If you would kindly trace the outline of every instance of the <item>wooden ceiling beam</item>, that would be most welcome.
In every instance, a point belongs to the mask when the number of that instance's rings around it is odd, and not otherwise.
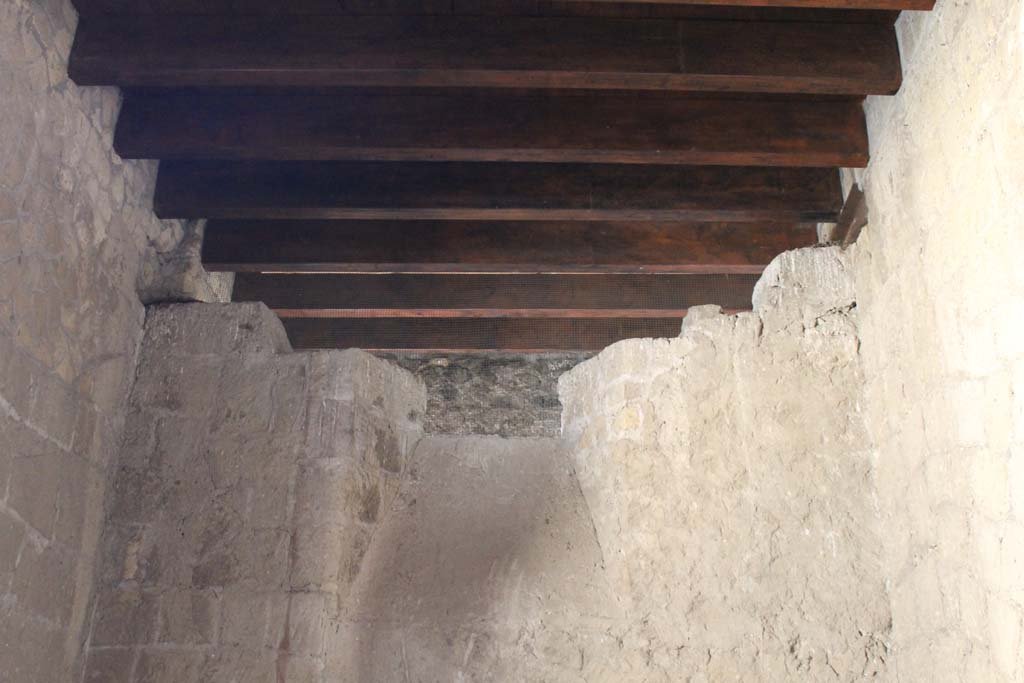
[[[285,318],[283,322],[293,347],[297,349],[331,349],[358,348],[370,351],[450,352],[499,350],[514,352],[575,351],[597,351],[623,339],[652,337],[656,338],[675,337],[680,334],[681,318],[367,318]]]
[[[307,317],[331,318],[370,317],[416,318],[421,317],[534,317],[627,318],[683,317],[690,306],[716,304],[730,310],[749,309],[757,275],[703,274],[684,275],[668,274],[335,274],[276,274],[238,273],[234,285],[234,301],[262,301],[282,318]]]
[[[81,15],[112,13],[157,14],[269,14],[278,15],[301,14],[321,14],[387,15],[394,14],[460,15],[485,15],[562,16],[566,15],[597,16],[743,18],[751,19],[814,20],[863,21],[888,20],[898,10],[927,10],[933,8],[934,0],[243,0],[89,0],[72,0]]]
[[[638,4],[669,5],[734,6],[768,8],[836,9],[847,10],[931,10],[936,0],[561,0],[568,3],[621,5]]]
[[[332,87],[355,86],[613,89],[857,95],[894,93],[902,80],[895,28],[880,24],[805,23],[526,17],[194,16],[92,15],[81,18],[68,71],[78,85],[115,85],[129,87]]]
[[[376,94],[348,92],[332,95],[169,93],[128,94],[118,122],[114,148],[124,158],[205,159],[570,162],[758,166],[864,167],[868,159],[868,143],[863,110],[858,100],[745,100],[635,94],[569,95],[432,93]]]
[[[814,225],[649,223],[369,221],[211,221],[207,224],[203,248],[204,268],[214,271],[461,273],[759,273],[778,253],[816,243]]]
[[[267,162],[171,161],[161,164],[154,200],[155,213],[162,218],[483,220],[750,221],[801,222],[834,221],[842,205],[838,174],[834,169],[632,165],[426,162]]]

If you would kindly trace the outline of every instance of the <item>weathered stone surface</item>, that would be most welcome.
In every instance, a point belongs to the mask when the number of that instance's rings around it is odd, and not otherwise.
[[[127,648],[113,648],[109,649],[94,649],[89,652],[88,659],[85,666],[84,683],[132,683],[132,673],[137,655],[135,650]]]
[[[6,533],[0,545],[0,622],[18,635],[5,634],[0,661],[0,677],[16,681],[67,681],[80,679],[82,641],[89,610],[110,454],[116,450],[142,332],[143,310],[137,295],[163,254],[173,252],[185,233],[181,223],[157,221],[150,208],[157,166],[150,162],[124,162],[112,152],[112,134],[120,100],[117,90],[104,88],[79,89],[66,78],[66,66],[77,18],[69,0],[7,0],[0,4],[0,377],[0,526]]]
[[[155,635],[158,609],[158,596],[150,592],[145,592],[137,588],[129,588],[124,590],[112,590],[103,592],[99,597],[96,612],[97,616],[92,628],[91,641],[92,646],[126,646],[151,643]]]
[[[752,299],[754,309],[759,315],[767,333],[775,332],[793,324],[813,327],[819,319],[830,313],[851,308],[855,302],[854,284],[849,259],[838,249],[821,247],[817,249],[805,249],[786,252],[771,262],[755,286]]]
[[[103,657],[108,648],[128,649],[135,659],[130,680],[153,682],[254,680],[285,670],[285,680],[308,681],[305,673],[324,669],[326,623],[337,615],[361,569],[362,561],[381,511],[390,505],[422,429],[419,422],[427,402],[422,384],[403,370],[360,351],[291,353],[279,321],[261,304],[182,304],[153,307],[148,313],[138,376],[129,403],[129,418],[111,492],[91,646],[89,676],[114,668],[121,672],[128,654]]]
[[[424,427],[428,434],[492,435],[532,437],[557,436],[560,430],[561,405],[557,396],[557,380],[559,376],[592,355],[587,353],[513,354],[499,353],[481,353],[464,355],[396,354],[383,355],[423,380],[428,389],[428,401]]]
[[[629,680],[850,680],[885,674],[890,614],[880,556],[880,530],[865,481],[870,479],[871,461],[857,399],[862,381],[854,319],[844,307],[835,306],[832,273],[844,271],[845,258],[836,247],[783,255],[767,270],[755,312],[725,317],[713,307],[697,308],[678,339],[621,341],[560,379],[565,438],[600,542],[611,588],[625,614],[626,644],[620,654],[630,670]]]
[[[616,639],[624,636],[617,606],[601,576],[601,558],[583,497],[579,493],[569,460],[559,440],[445,436],[421,440],[410,462],[407,480],[389,515],[380,523],[342,614],[327,627],[327,660],[323,681],[638,681],[627,674]]]
[[[865,380],[863,412],[874,450],[876,498],[883,529],[885,572],[890,581],[894,675],[903,680],[1021,681],[1024,675],[1024,447],[1024,273],[1018,261],[1024,250],[1024,75],[1024,6],[1020,1],[960,2],[941,0],[933,13],[904,13],[897,24],[905,65],[904,85],[896,98],[869,98],[866,106],[873,159],[860,178],[869,202],[870,220],[851,252]]]
[[[209,273],[202,267],[201,250],[206,221],[191,220],[183,222],[183,236],[174,249],[165,253],[156,252],[155,257],[144,262],[144,269],[140,276],[139,298],[143,304],[186,302],[230,302],[234,279],[234,273]]]
[[[287,336],[279,319],[263,304],[184,304],[151,306],[147,308],[146,330],[139,365],[155,365],[168,356],[192,357],[207,354],[218,356],[233,354],[270,355],[292,351]]]

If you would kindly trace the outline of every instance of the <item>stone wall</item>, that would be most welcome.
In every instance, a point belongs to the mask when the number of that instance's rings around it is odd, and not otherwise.
[[[870,206],[870,222],[852,251],[866,389],[862,407],[875,452],[875,480],[891,594],[896,671],[899,680],[1018,681],[1024,679],[1024,642],[1020,639],[1024,606],[1024,272],[1018,260],[1024,251],[1024,5],[1018,0],[939,0],[933,13],[907,13],[897,22],[905,64],[904,85],[896,98],[872,98],[867,105],[872,160],[862,179]]]
[[[881,558],[882,542],[870,490],[871,459],[857,401],[862,381],[849,262],[837,248],[794,251],[773,261],[755,291],[753,312],[726,317],[715,307],[692,308],[679,339],[623,341],[561,377],[564,435],[592,516],[612,590],[628,619],[621,656],[629,664],[627,680],[850,680],[885,675],[890,618]]]
[[[520,437],[547,437],[560,435],[561,407],[557,395],[557,382],[560,375],[594,354],[588,353],[555,353],[533,354],[499,353],[477,353],[473,354],[387,354],[381,356],[392,360],[424,381],[428,392],[427,412],[424,418],[425,432],[434,434],[515,436]]]
[[[88,614],[109,458],[117,447],[144,314],[136,292],[163,271],[157,254],[174,252],[184,233],[182,224],[157,221],[149,209],[156,168],[152,163],[123,163],[111,150],[113,128],[119,105],[119,93],[110,89],[79,89],[67,80],[65,68],[77,19],[67,0],[5,0],[0,3],[0,446],[0,669],[5,680],[54,682],[72,679]],[[208,288],[196,294],[215,296],[225,293]]]
[[[291,353],[282,325],[262,304],[189,304],[149,308],[139,367],[105,527],[98,602],[91,627],[86,682],[197,683],[201,681],[318,681],[326,663],[328,638],[357,576],[379,516],[391,505],[410,450],[419,438],[426,394],[421,383],[403,370],[360,351]]]
[[[575,442],[580,477],[611,572],[634,614],[650,615],[652,652],[671,662],[670,633],[707,647],[708,659],[693,666],[714,680],[735,667],[764,679],[857,677],[864,663],[890,681],[1017,681],[1024,675],[1024,274],[1016,262],[1024,243],[1024,12],[1018,0],[975,2],[939,1],[933,13],[905,13],[897,24],[905,63],[904,87],[896,98],[873,98],[866,104],[873,161],[857,177],[868,197],[871,221],[836,269],[800,253],[778,259],[759,286],[754,316],[688,318],[681,339],[622,343],[577,368],[562,381],[566,435]],[[810,293],[826,303],[831,287],[845,302],[780,316]]]
[[[391,510],[378,527],[331,647],[331,663],[324,683],[349,682],[456,681],[618,683],[637,680],[625,674],[616,637],[627,629],[608,593],[590,520],[563,444],[555,438],[522,438],[433,436],[422,439],[410,461],[409,474]]]

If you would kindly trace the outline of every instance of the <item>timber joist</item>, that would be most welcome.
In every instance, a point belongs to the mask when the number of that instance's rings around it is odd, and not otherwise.
[[[79,85],[121,86],[126,92],[114,142],[121,157],[162,159],[153,205],[160,217],[208,219],[202,257],[207,270],[238,271],[235,299],[263,301],[278,312],[297,348],[357,346],[375,350],[594,350],[625,337],[675,335],[688,307],[711,303],[733,311],[749,308],[754,280],[775,254],[815,243],[815,223],[836,220],[843,206],[837,168],[867,165],[868,142],[862,105],[865,96],[893,94],[901,83],[901,65],[893,23],[901,10],[929,10],[932,0],[617,0],[75,0],[81,17],[68,71]]]

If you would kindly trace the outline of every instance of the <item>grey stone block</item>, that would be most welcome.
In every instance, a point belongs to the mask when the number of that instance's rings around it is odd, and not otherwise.
[[[406,354],[387,354],[381,355],[414,374],[426,384],[428,401],[423,419],[425,432],[432,434],[475,434],[509,436],[557,436],[560,430],[561,408],[557,393],[557,378],[594,354],[586,353],[516,354],[496,353],[466,355]]]
[[[67,624],[72,610],[75,585],[75,573],[77,556],[54,545],[39,549],[30,544],[25,544],[12,580],[11,592],[16,595],[19,609],[54,624]]]
[[[201,665],[199,679],[204,682],[215,682],[228,681],[242,683],[280,683],[283,675],[287,681],[287,668],[280,665],[281,655],[274,651],[245,649],[238,647],[221,647],[206,656]]]
[[[238,653],[269,653],[283,646],[288,680],[306,680],[306,674],[319,676],[323,665],[323,631],[356,580],[373,530],[396,491],[398,478],[421,431],[419,421],[425,402],[424,386],[404,370],[360,351],[289,354],[273,341],[280,324],[261,306],[177,305],[151,309],[119,465],[112,490],[100,603],[96,623],[96,646],[153,645],[185,652],[201,649],[208,656],[198,672],[177,669],[160,656],[161,649],[147,648],[139,661],[135,678],[169,683],[176,676],[236,675],[242,669],[260,677],[269,654],[253,658]],[[129,619],[146,621],[135,637],[115,626]],[[116,586],[138,585],[146,588],[126,596]],[[159,616],[153,616],[152,600],[160,603]]]
[[[34,425],[66,449],[70,449],[78,411],[79,400],[71,388],[55,377],[40,373],[34,377],[34,388],[29,418]]]
[[[54,539],[65,547],[77,551],[83,546],[85,525],[89,516],[87,510],[90,502],[103,500],[106,490],[107,478],[105,474],[77,455],[65,455],[62,460],[57,501],[57,517],[53,533]]]
[[[200,673],[204,657],[204,653],[181,650],[161,650],[149,648],[144,648],[141,653],[135,671],[135,683],[200,683]]]
[[[34,529],[47,538],[51,537],[57,513],[58,497],[65,460],[70,457],[46,442],[39,440],[32,445],[42,451],[31,451],[38,454],[27,457],[15,457],[11,463],[11,473],[8,498],[8,505],[12,508]]]
[[[121,646],[144,645],[152,642],[155,635],[158,607],[158,598],[152,593],[129,589],[109,589],[100,592],[91,637],[92,644],[96,646]]]
[[[807,326],[812,325],[816,319],[832,311],[848,309],[856,302],[856,295],[850,255],[837,246],[830,246],[795,250],[781,254],[770,263],[756,285],[752,297],[754,310],[760,315],[767,331],[776,331],[796,322]]]
[[[222,613],[219,639],[221,644],[241,648],[248,648],[252,651],[258,651],[266,647],[277,648],[277,642],[270,643],[264,642],[267,635],[269,607],[269,596],[258,592],[234,590],[225,592],[222,597]]]
[[[198,220],[184,221],[182,238],[175,248],[167,252],[157,254],[156,259],[150,262],[149,267],[143,275],[138,294],[143,304],[187,302],[230,302],[235,273],[208,272],[202,267],[201,249],[206,221]]]
[[[329,615],[335,611],[336,597],[327,593],[297,592],[289,596],[287,621],[288,627],[287,651],[293,655],[322,656],[325,644],[325,631],[327,627]]]
[[[25,536],[24,526],[4,511],[0,510],[0,590],[7,586],[9,582],[17,563]]]
[[[133,683],[132,672],[136,657],[136,650],[129,648],[115,648],[111,649],[93,649],[89,652],[84,672],[84,683]]]
[[[192,591],[173,591],[163,593],[160,598],[158,642],[182,646],[208,645],[214,642],[215,630],[218,618],[219,600],[211,593]]]
[[[16,346],[12,337],[0,331],[0,397],[23,418],[27,418],[30,413],[33,395],[34,375],[33,369],[35,364],[24,352]]]
[[[280,320],[263,303],[231,304],[214,304],[194,303],[149,306],[147,311],[142,363],[150,359],[156,363],[168,355],[233,354],[272,354],[289,352],[291,348]]]

